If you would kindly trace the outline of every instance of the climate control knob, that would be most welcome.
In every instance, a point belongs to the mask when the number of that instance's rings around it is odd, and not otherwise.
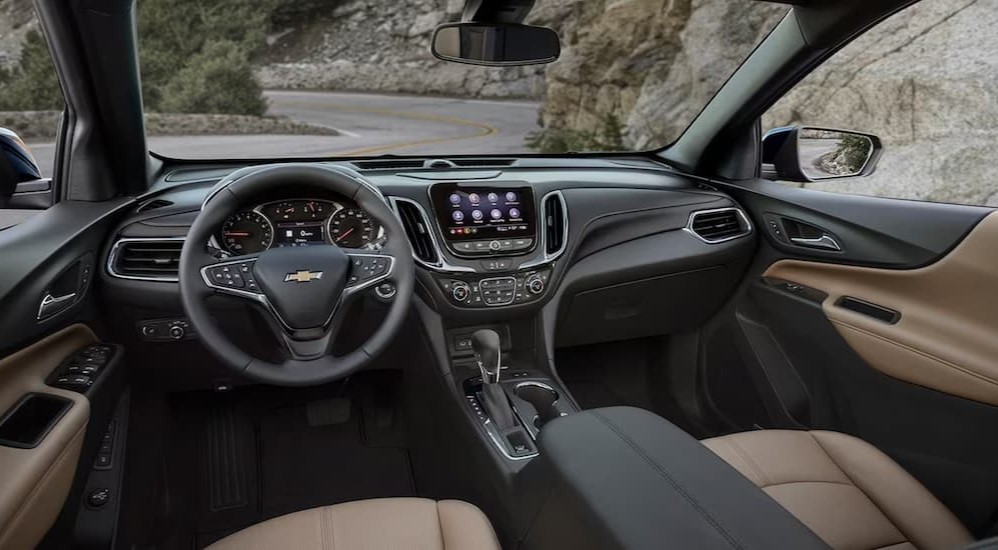
[[[452,296],[455,300],[459,302],[463,302],[467,301],[471,294],[470,287],[466,283],[462,282],[455,282],[452,287]]]
[[[545,284],[541,277],[537,275],[533,275],[528,278],[526,282],[526,286],[530,293],[536,295],[541,294],[544,290]]]

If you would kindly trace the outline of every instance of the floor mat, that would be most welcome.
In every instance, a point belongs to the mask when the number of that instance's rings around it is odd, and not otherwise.
[[[260,427],[260,465],[262,513],[268,517],[317,506],[368,498],[372,495],[395,496],[409,496],[414,493],[405,448],[367,447],[362,440],[361,423],[356,421],[359,411],[355,411],[347,422],[334,425],[310,426],[307,419],[305,406],[274,411],[262,420]]]
[[[313,507],[361,499],[415,495],[400,404],[401,373],[381,371],[357,375],[347,382],[318,388],[293,389],[262,387],[241,388],[225,394],[202,392],[172,395],[169,400],[169,437],[164,458],[168,490],[166,500],[168,516],[160,520],[170,533],[169,540],[158,548],[202,548],[235,531],[276,516]]]

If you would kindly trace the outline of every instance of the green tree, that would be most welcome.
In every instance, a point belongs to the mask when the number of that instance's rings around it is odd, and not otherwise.
[[[186,0],[139,0],[138,15],[139,52],[144,103],[147,111],[167,111],[181,107],[186,112],[260,114],[264,99],[249,67],[249,59],[265,50],[270,16],[278,0],[204,0],[197,2]],[[218,92],[219,86],[203,79],[208,73],[226,79],[226,85],[241,88],[230,90],[217,100],[198,99],[197,84],[205,86],[202,96],[209,88]],[[208,59],[212,55],[223,55],[227,61],[235,61],[238,65],[227,72]],[[256,92],[259,101],[246,101],[248,91]],[[171,93],[180,93],[184,97],[170,98]],[[230,99],[236,102],[227,106],[224,102]]]
[[[0,71],[0,110],[61,110],[64,104],[62,92],[47,45],[43,36],[37,30],[32,30],[27,33],[18,63],[12,69]]]
[[[214,40],[205,44],[202,51],[191,57],[181,70],[177,72],[164,89],[160,110],[167,112],[263,115],[267,107],[261,88],[254,78],[252,67],[245,52],[236,43],[226,40]]]

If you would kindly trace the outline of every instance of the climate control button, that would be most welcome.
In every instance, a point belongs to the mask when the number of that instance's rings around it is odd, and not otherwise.
[[[545,284],[541,277],[537,275],[533,275],[527,280],[526,284],[528,291],[532,294],[537,295],[542,293],[545,288]]]
[[[466,283],[458,281],[458,282],[453,283],[451,291],[454,299],[459,302],[463,302],[467,301],[471,294],[470,287]]]

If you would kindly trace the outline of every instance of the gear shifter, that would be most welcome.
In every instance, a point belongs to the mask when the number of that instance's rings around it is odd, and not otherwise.
[[[484,329],[475,332],[472,336],[472,345],[477,363],[481,371],[483,404],[491,420],[499,431],[510,429],[516,426],[513,411],[505,392],[499,383],[501,374],[501,343],[499,335],[494,330]]]

